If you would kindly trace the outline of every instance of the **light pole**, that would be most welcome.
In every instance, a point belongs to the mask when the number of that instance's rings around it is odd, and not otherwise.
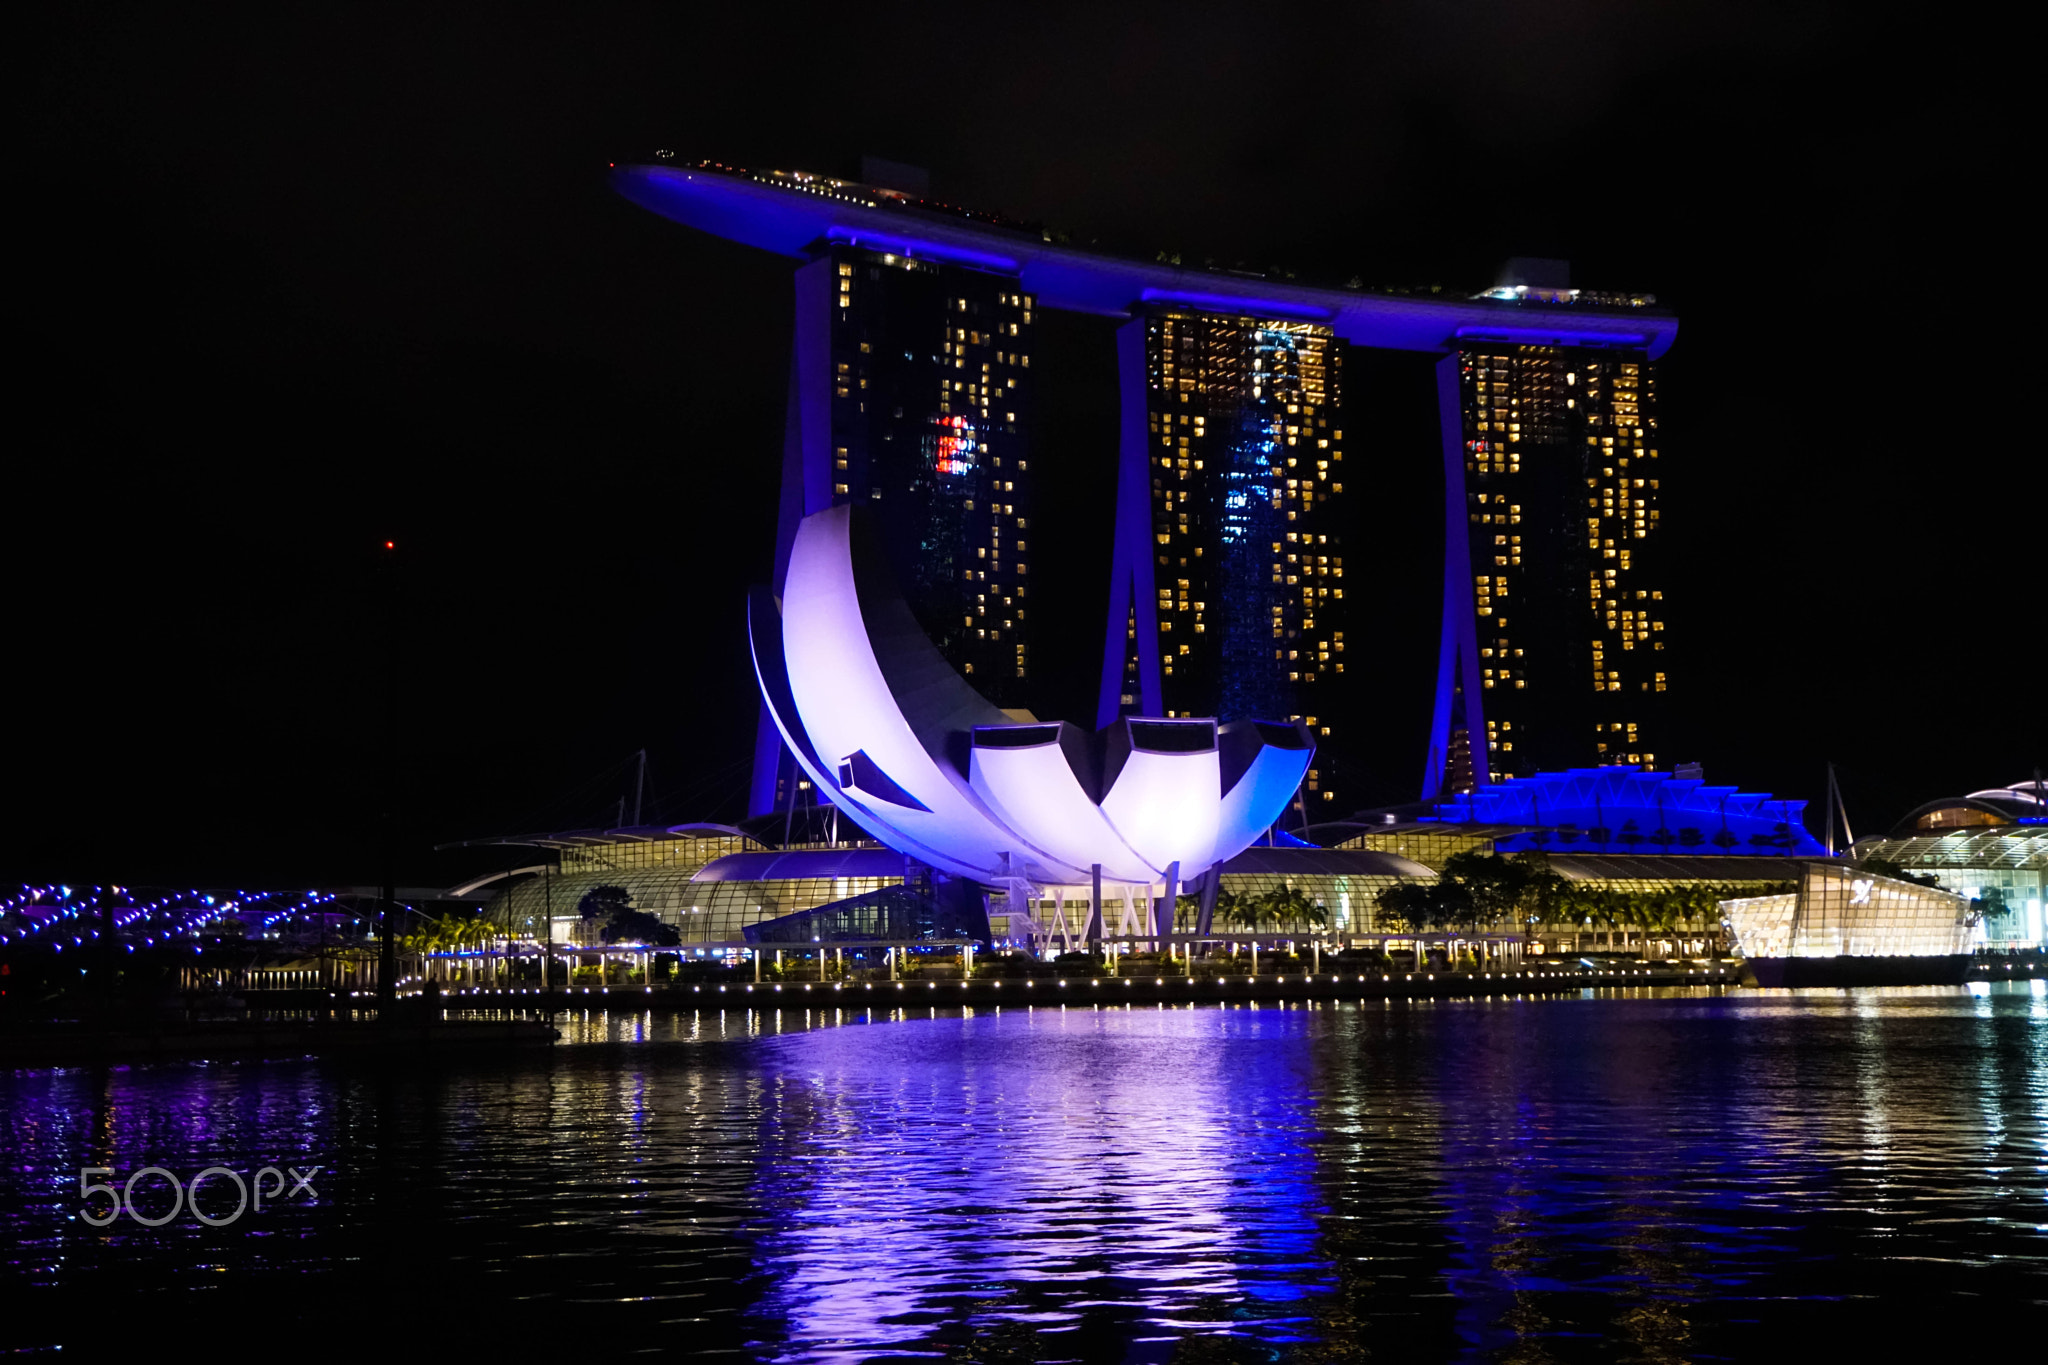
[[[396,1000],[396,957],[394,911],[396,902],[394,805],[396,796],[393,775],[396,720],[395,615],[395,541],[386,540],[378,557],[378,595],[384,640],[384,761],[380,774],[382,858],[378,992],[378,1013],[380,1024],[388,1025],[392,1021]]]

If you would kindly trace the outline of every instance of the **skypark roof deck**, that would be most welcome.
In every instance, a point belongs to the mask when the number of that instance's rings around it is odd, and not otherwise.
[[[1013,273],[1044,307],[1121,318],[1141,303],[1320,323],[1356,346],[1439,353],[1458,345],[1485,343],[1641,348],[1657,359],[1675,340],[1676,318],[1648,308],[1484,298],[1420,297],[1329,288],[1124,258],[1048,240],[1046,234],[851,182],[791,172],[748,172],[713,164],[614,164],[613,185],[623,196],[659,215],[705,232],[793,258],[808,258],[819,243],[841,243],[904,257]]]

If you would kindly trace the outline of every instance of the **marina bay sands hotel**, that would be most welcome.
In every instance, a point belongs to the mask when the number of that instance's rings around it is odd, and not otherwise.
[[[1658,559],[1660,461],[1655,363],[1673,342],[1677,322],[1650,298],[1571,289],[1558,262],[1512,262],[1499,286],[1474,298],[1330,288],[1076,249],[1045,231],[931,202],[914,182],[903,187],[656,157],[612,168],[619,193],[670,220],[795,259],[795,308],[775,577],[779,597],[800,519],[839,503],[871,506],[917,624],[992,704],[1030,720],[1046,637],[1032,607],[1038,506],[1080,490],[1036,488],[1031,443],[1036,322],[1046,308],[1119,318],[1120,457],[1099,491],[1115,498],[1115,528],[1096,726],[1123,715],[1298,719],[1323,743],[1348,725],[1332,683],[1348,669],[1375,667],[1369,586],[1345,575],[1346,500],[1373,496],[1358,417],[1343,406],[1342,344],[1434,354],[1445,483],[1443,617],[1423,800],[1504,778],[1592,765],[1654,766],[1665,729],[1665,597]],[[765,713],[757,742],[751,814],[781,809],[799,776]],[[1326,760],[1303,783],[1309,821],[1345,811]]]

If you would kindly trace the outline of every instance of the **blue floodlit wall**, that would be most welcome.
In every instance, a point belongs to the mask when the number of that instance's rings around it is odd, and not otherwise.
[[[1601,767],[1515,778],[1437,803],[1437,819],[1447,822],[1540,826],[1539,831],[1498,840],[1499,852],[1545,849],[1561,852],[1661,853],[1672,852],[1731,855],[1825,856],[1826,851],[1803,825],[1804,801],[1788,800],[1625,767]]]

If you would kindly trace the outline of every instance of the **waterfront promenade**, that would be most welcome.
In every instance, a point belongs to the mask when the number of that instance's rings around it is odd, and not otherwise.
[[[605,1007],[807,1009],[824,1005],[893,1007],[910,1004],[972,1007],[1146,1003],[1240,1003],[1250,1001],[1328,999],[1427,999],[1568,994],[1596,988],[1658,986],[1732,986],[1740,983],[1739,965],[1652,964],[1604,969],[1547,969],[1493,972],[1342,972],[1208,976],[1144,974],[1092,976],[872,981],[709,982],[543,988],[478,986],[443,988],[439,999],[444,1010],[565,1009]],[[359,1008],[370,1003],[370,994],[351,999],[313,991],[266,991],[253,997],[274,1008],[315,1008],[332,999]]]

